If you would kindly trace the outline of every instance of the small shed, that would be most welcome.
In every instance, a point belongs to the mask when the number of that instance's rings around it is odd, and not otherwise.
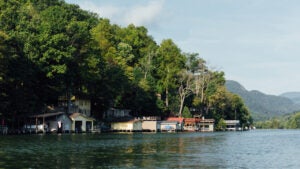
[[[111,130],[115,132],[135,132],[142,131],[142,121],[140,120],[128,120],[130,121],[125,121],[111,122]]]
[[[93,128],[93,123],[95,120],[94,118],[86,116],[86,115],[79,113],[74,113],[69,116],[70,117],[72,121],[72,125],[71,130],[74,132],[91,132]]]

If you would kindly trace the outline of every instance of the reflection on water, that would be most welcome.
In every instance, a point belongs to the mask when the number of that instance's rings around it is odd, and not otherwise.
[[[298,156],[300,149],[298,142],[300,138],[300,131],[296,130],[274,130],[268,131],[265,130],[261,131],[212,133],[158,133],[144,134],[140,133],[130,134],[98,134],[40,135],[0,136],[0,168],[201,168],[295,168],[300,167],[300,162],[298,162]]]

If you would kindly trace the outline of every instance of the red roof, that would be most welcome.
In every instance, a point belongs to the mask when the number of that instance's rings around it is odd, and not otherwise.
[[[200,119],[198,118],[185,118],[185,122],[188,123],[196,123],[200,122]]]
[[[168,117],[167,116],[166,121],[175,121],[181,123],[185,120],[184,119],[183,117]]]

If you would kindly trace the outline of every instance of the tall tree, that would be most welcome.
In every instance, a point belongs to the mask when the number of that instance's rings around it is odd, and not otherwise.
[[[193,75],[192,73],[187,71],[188,70],[182,70],[181,74],[179,76],[180,85],[178,91],[180,98],[180,102],[179,117],[183,116],[182,115],[182,112],[184,107],[185,99],[193,93]]]
[[[186,58],[182,55],[180,50],[176,45],[171,39],[166,39],[168,40],[163,40],[158,50],[158,54],[156,60],[156,66],[158,79],[158,90],[161,94],[162,93],[164,92],[165,100],[165,105],[168,109],[169,105],[169,95],[170,95],[169,91],[177,87],[178,82],[176,77],[177,77],[179,73],[185,66],[185,64]]]

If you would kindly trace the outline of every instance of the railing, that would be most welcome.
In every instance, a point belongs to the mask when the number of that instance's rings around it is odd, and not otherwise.
[[[0,134],[5,135],[8,133],[8,127],[4,125],[0,125]]]

